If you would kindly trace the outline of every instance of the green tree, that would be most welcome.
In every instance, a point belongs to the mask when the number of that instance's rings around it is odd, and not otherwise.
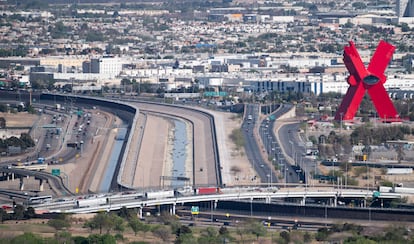
[[[72,240],[75,244],[85,244],[89,243],[89,241],[88,237],[78,236],[74,236],[73,235]]]
[[[157,225],[151,230],[153,234],[159,238],[164,242],[166,242],[170,239],[171,235],[171,230],[170,226],[164,225]]]
[[[101,234],[93,234],[88,237],[88,243],[111,244],[116,244],[116,240],[115,237],[109,234],[99,235]]]
[[[35,211],[36,210],[32,207],[28,207],[25,212],[24,215],[25,218],[30,219],[35,217],[36,216]]]
[[[280,237],[283,239],[284,243],[289,243],[291,239],[290,234],[290,233],[286,231],[282,231],[281,233],[280,231]]]
[[[8,109],[7,105],[3,104],[0,104],[0,112],[7,112],[8,110]]]
[[[218,235],[218,231],[213,227],[207,227],[207,228],[201,231],[201,235],[198,239],[198,243],[202,244],[213,243],[219,243],[220,241]]]
[[[124,219],[115,214],[111,214],[110,216],[111,220],[111,224],[113,225],[114,230],[118,232],[119,233],[121,233],[125,231],[125,224]]]
[[[404,149],[402,144],[398,144],[396,147],[396,148],[398,163],[402,163],[400,162],[404,159],[405,155]]]
[[[19,220],[23,219],[24,218],[24,214],[25,210],[23,206],[19,204],[14,208],[14,213],[13,215],[14,219]]]
[[[28,244],[41,244],[45,243],[45,240],[39,236],[32,233],[24,233],[24,234],[14,237],[10,242],[10,244],[23,244],[21,243]]]
[[[245,227],[244,229],[245,222],[241,222],[243,223],[239,223],[236,228],[236,232],[239,236],[242,243],[244,242],[244,241],[243,237],[246,232],[245,231]]]
[[[104,41],[104,37],[102,33],[97,31],[90,31],[87,33],[86,40],[88,42],[100,42]]]
[[[131,85],[132,84],[131,80],[127,78],[123,78],[121,81],[121,85]]]
[[[136,236],[138,232],[142,230],[144,224],[137,218],[131,218],[128,223],[128,224],[131,228],[133,231],[135,235]]]
[[[261,223],[257,221],[253,220],[249,220],[249,221],[245,223],[244,228],[245,233],[250,233],[255,235],[257,240],[258,240],[260,236],[262,236],[266,235],[267,231],[266,227]]]
[[[119,210],[118,215],[119,216],[122,218],[129,220],[129,219],[136,218],[136,213],[134,209],[129,209],[124,206]]]
[[[4,209],[0,208],[0,223],[2,223],[6,220],[10,219],[10,216]]]
[[[329,230],[326,228],[320,228],[319,230],[318,228],[317,234],[316,232],[315,239],[318,241],[325,241],[329,235]]]
[[[72,241],[72,234],[69,232],[56,232],[55,235],[55,240],[59,243],[71,243]]]
[[[35,146],[35,142],[34,141],[28,133],[22,133],[21,132],[20,139],[22,142],[24,146],[22,147],[25,148],[33,147]]]
[[[99,212],[101,213],[96,214],[91,220],[85,223],[85,226],[90,228],[91,230],[95,229],[99,229],[99,233],[102,234],[102,230],[105,229],[106,229],[108,234],[113,227],[113,222],[111,219],[110,215],[111,214]]]
[[[306,243],[310,243],[312,240],[312,235],[308,232],[307,233],[307,230],[303,236],[303,241]]]
[[[61,38],[65,37],[65,36],[70,29],[69,27],[65,26],[63,22],[61,21],[59,21],[55,23],[54,27],[50,26],[49,27],[49,31],[51,34],[52,38],[58,39]]]
[[[402,23],[401,26],[401,31],[404,32],[409,32],[410,30],[410,28],[408,24],[406,23]]]
[[[185,225],[181,225],[179,229],[177,229],[176,234],[176,238],[175,243],[178,244],[194,243],[194,237],[192,233],[192,231],[189,227]]]

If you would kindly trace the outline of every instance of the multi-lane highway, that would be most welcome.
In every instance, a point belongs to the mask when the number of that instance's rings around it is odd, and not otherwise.
[[[258,104],[247,104],[245,107],[244,118],[242,128],[245,140],[245,149],[247,157],[257,174],[260,179],[261,183],[270,184],[271,181],[276,182],[277,178],[274,173],[267,161],[263,156],[263,150],[258,143],[256,139],[255,132],[259,122],[260,114],[259,108],[260,108]]]
[[[50,174],[46,172],[38,171],[34,171],[19,169],[12,169],[6,168],[2,167],[4,168],[0,168],[0,172],[8,173],[12,173],[16,175],[30,176],[43,180],[44,183],[48,183],[50,185],[51,189],[55,194],[55,195],[62,196],[70,196],[74,194],[65,186],[65,185],[60,177],[53,175]]]
[[[299,175],[296,171],[297,169],[295,165],[286,160],[285,154],[293,158],[294,153],[292,145],[286,135],[291,135],[286,132],[290,130],[291,125],[282,126],[275,135],[274,126],[275,121],[292,109],[292,105],[286,104],[280,106],[273,112],[268,114],[267,118],[260,121],[260,108],[258,104],[247,104],[243,124],[242,126],[246,144],[245,145],[247,157],[263,183],[269,184],[278,182],[278,178],[274,172],[273,168],[277,165],[282,175],[283,179],[286,183],[296,183],[300,182]],[[263,146],[259,146],[255,133],[256,129],[257,131]],[[297,140],[292,138],[291,140],[295,147],[297,143]]]
[[[182,118],[191,122],[193,139],[192,143],[193,167],[193,186],[222,186],[219,156],[219,151],[217,147],[214,120],[212,116],[205,112],[199,111],[192,108],[145,102],[128,101],[130,106],[143,112],[154,112]],[[265,134],[263,130],[258,131],[264,144],[264,149],[257,145],[253,132],[258,127],[263,129],[270,124],[269,133],[273,124],[266,120],[259,126],[259,105],[246,105],[245,119],[243,125],[243,132],[248,140],[246,140],[246,152],[255,170],[260,178],[262,183],[277,183],[277,178],[274,172],[272,164],[263,159],[263,154],[270,154],[274,153],[279,164],[287,165],[282,155],[279,150],[276,138],[272,133],[267,134],[265,139]],[[83,103],[92,104],[95,98],[77,97],[70,100],[75,100],[79,104]],[[277,118],[291,108],[288,106],[282,106],[273,115]],[[48,96],[49,102],[52,96],[55,102],[62,100],[68,100],[67,96],[54,95]],[[287,182],[298,182],[295,178],[295,174],[288,174]],[[97,99],[96,104],[104,101]],[[128,148],[125,148],[125,154],[128,154]],[[136,170],[134,169],[125,169],[128,170]],[[108,101],[103,102],[108,104]]]

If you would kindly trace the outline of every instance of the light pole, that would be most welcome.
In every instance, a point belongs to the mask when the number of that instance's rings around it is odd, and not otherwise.
[[[369,186],[370,182],[369,177],[369,169],[367,161],[366,160],[367,174],[367,191],[369,191]]]
[[[272,168],[270,168],[270,187],[272,187],[272,177],[273,171],[272,173]],[[273,167],[272,165],[271,167]]]
[[[60,173],[66,177],[66,185],[69,189],[69,177],[65,172],[61,171]]]
[[[285,187],[286,189],[287,181],[287,173],[288,169],[286,164],[286,160],[285,159],[285,163],[284,166],[285,164],[284,169],[285,167],[284,171],[286,171],[284,173],[285,183]]]
[[[347,181],[348,175],[347,177],[348,171],[348,159],[346,162],[346,167],[345,182],[345,188],[347,188],[347,183],[348,179]]]
[[[270,183],[271,179],[270,181],[271,177],[271,174],[267,174],[268,181],[267,179],[268,183],[268,187],[270,187]]]

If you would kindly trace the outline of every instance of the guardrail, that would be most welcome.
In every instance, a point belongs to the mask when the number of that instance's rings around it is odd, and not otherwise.
[[[68,202],[62,202],[62,205],[55,203],[38,205],[34,208],[43,209],[49,209],[50,211],[72,213],[89,213],[103,211],[108,211],[117,210],[123,207],[130,208],[138,208],[163,205],[173,205],[197,202],[224,201],[233,200],[247,200],[252,201],[255,199],[266,199],[266,202],[270,203],[272,199],[276,198],[280,199],[289,198],[331,198],[336,199],[339,197],[356,198],[365,199],[373,197],[374,191],[364,190],[336,190],[323,191],[280,191],[274,192],[270,191],[260,192],[238,192],[222,194],[203,195],[176,197],[150,200],[134,199],[127,195],[114,198],[110,196],[102,197],[108,199],[108,203],[103,205],[80,208],[73,207],[68,209]],[[397,199],[401,198],[401,194],[393,193],[383,193],[377,198],[382,199]]]

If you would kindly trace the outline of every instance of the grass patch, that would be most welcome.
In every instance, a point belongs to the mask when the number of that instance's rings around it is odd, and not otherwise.
[[[240,128],[235,128],[237,129],[233,129],[229,137],[233,142],[235,145],[237,150],[239,150],[244,147],[245,141],[244,136]]]

